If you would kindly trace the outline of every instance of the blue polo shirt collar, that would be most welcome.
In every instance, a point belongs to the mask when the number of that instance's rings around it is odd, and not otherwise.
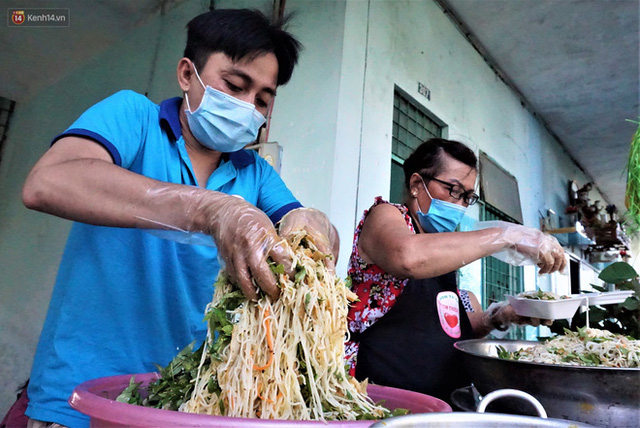
[[[160,124],[167,132],[174,142],[176,141],[181,137],[182,133],[179,117],[179,111],[182,101],[182,97],[175,97],[163,101],[160,106]],[[221,158],[225,161],[230,160],[236,169],[240,169],[255,163],[255,159],[247,150],[241,150],[231,153],[224,153]]]

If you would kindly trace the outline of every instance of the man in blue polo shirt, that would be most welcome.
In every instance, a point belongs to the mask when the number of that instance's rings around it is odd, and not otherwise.
[[[165,101],[159,106],[133,91],[121,91],[91,107],[59,137],[33,168],[24,186],[23,197],[26,207],[74,220],[35,357],[28,390],[30,426],[47,426],[54,423],[72,427],[88,425],[88,419],[70,408],[67,401],[74,387],[89,379],[111,375],[154,371],[154,364],[166,365],[188,343],[205,339],[206,327],[202,320],[206,304],[211,301],[214,282],[220,268],[218,256],[248,298],[257,298],[256,285],[274,298],[280,293],[266,261],[268,257],[290,269],[291,261],[274,225],[284,217],[288,232],[303,223],[319,244],[337,256],[338,234],[323,213],[302,207],[272,168],[254,152],[241,149],[255,139],[278,87],[288,81],[298,57],[299,44],[293,36],[258,12],[243,10],[218,10],[199,15],[188,24],[188,38],[184,56],[178,63],[178,82],[185,96]],[[159,228],[189,239],[213,238],[211,245],[193,245],[156,237],[150,230]]]

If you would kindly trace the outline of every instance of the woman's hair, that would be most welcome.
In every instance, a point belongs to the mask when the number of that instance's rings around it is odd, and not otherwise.
[[[459,142],[437,138],[433,138],[426,141],[419,146],[405,161],[403,165],[405,180],[405,188],[408,189],[411,176],[416,172],[425,178],[429,177],[433,178],[443,171],[444,166],[445,154],[477,170],[477,158],[473,151],[463,144]]]
[[[194,62],[197,69],[202,70],[211,53],[221,52],[235,61],[248,57],[252,59],[262,54],[273,53],[276,57],[278,64],[278,73],[277,84],[282,85],[288,82],[292,74],[294,66],[297,62],[301,44],[293,35],[283,29],[291,16],[272,21],[259,11],[246,9],[220,9],[204,13],[192,19],[187,25],[187,43],[183,55]]]

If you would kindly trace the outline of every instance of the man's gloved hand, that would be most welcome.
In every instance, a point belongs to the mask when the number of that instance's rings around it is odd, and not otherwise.
[[[277,298],[280,292],[275,277],[267,262],[269,256],[276,264],[282,264],[288,274],[292,274],[292,253],[287,243],[277,233],[271,220],[259,209],[246,201],[241,197],[189,186],[166,185],[168,186],[154,186],[147,191],[147,195],[154,200],[156,206],[160,200],[164,209],[151,219],[139,217],[140,227],[151,228],[160,225],[164,228],[189,232],[204,233],[212,237],[225,264],[225,268],[233,281],[237,284],[248,299],[257,299],[257,286],[271,297]]]
[[[282,219],[279,224],[279,234],[282,238],[286,239],[294,232],[304,229],[311,237],[318,250],[333,256],[327,258],[326,263],[327,268],[334,271],[339,251],[339,237],[335,228],[324,213],[316,209],[310,208],[298,208],[287,213]]]
[[[277,298],[280,293],[275,277],[267,263],[268,256],[277,264],[282,264],[285,268],[285,272],[291,273],[292,267],[292,255],[288,243],[278,236],[273,224],[264,212],[240,198],[231,196],[217,202],[212,206],[200,208],[209,220],[204,232],[211,235],[214,239],[217,245],[219,253],[225,262],[227,272],[238,284],[247,298],[254,299],[258,298],[256,285],[272,298]]]
[[[536,264],[540,269],[539,274],[552,273],[557,271],[564,272],[566,265],[566,260],[564,251],[555,237],[545,234],[539,230],[503,221],[478,222],[478,229],[496,228],[501,232],[492,237],[492,241],[487,244],[503,244],[507,246],[492,256],[513,265]]]
[[[530,325],[536,327],[542,324],[547,326],[552,324],[553,320],[542,320],[538,318],[518,316],[512,306],[506,301],[492,303],[483,313],[482,324],[489,331],[494,330],[505,331],[509,328],[511,324],[524,325]]]

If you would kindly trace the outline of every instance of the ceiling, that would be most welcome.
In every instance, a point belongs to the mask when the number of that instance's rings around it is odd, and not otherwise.
[[[436,0],[502,77],[521,97],[523,102],[551,132],[574,160],[590,176],[609,203],[615,203],[624,213],[625,171],[630,142],[637,125],[625,121],[639,117],[639,1],[635,0]],[[128,31],[147,22],[164,7],[165,11],[186,0],[93,0],[88,8],[86,0],[29,0],[29,7],[53,7],[70,8],[71,25],[64,29],[30,28],[27,32],[0,26],[1,95],[19,101],[27,99],[42,88],[52,84],[94,55],[109,46]],[[5,10],[16,3],[12,0],[0,0]]]
[[[578,165],[590,176],[609,203],[615,204],[621,213],[625,212],[624,199],[626,184],[625,172],[631,140],[638,125],[625,120],[639,120],[639,21],[640,1],[633,0],[436,0],[459,26],[463,32],[509,85],[517,92],[528,107],[556,138]]]

